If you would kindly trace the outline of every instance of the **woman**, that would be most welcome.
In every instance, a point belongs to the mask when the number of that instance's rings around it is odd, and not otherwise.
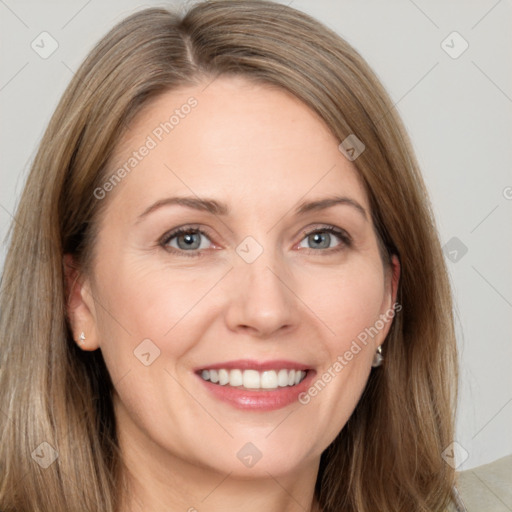
[[[251,1],[216,1],[197,4],[184,17],[159,9],[146,9],[119,23],[92,51],[68,87],[46,131],[19,204],[2,281],[0,404],[2,413],[0,510],[21,511],[308,510],[328,512],[444,511],[455,505],[454,471],[441,456],[452,440],[457,371],[449,284],[425,188],[405,131],[390,99],[362,57],[341,38],[303,13],[277,3]]]

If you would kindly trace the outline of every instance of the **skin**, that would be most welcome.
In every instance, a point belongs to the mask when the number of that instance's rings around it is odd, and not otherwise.
[[[82,350],[101,350],[115,386],[114,406],[131,495],[125,494],[122,510],[145,511],[300,511],[317,509],[313,493],[321,453],[340,431],[355,408],[367,381],[376,348],[383,343],[391,321],[306,405],[296,402],[282,409],[266,412],[237,409],[211,395],[192,369],[212,363],[245,358],[259,360],[288,359],[304,363],[321,375],[350,348],[351,342],[394,304],[399,272],[396,258],[388,269],[382,262],[372,222],[368,199],[354,166],[338,149],[339,142],[314,112],[288,93],[239,78],[220,77],[210,84],[167,92],[144,108],[115,152],[115,165],[121,165],[171,113],[193,95],[199,103],[102,201],[109,201],[101,220],[92,273],[78,276],[69,299],[69,313],[76,340],[83,330]],[[231,214],[223,216],[178,205],[165,205],[137,221],[139,215],[159,199],[180,195],[214,199],[227,203]],[[170,249],[158,244],[162,236],[174,228],[190,224],[208,231],[194,257],[188,257],[175,238]],[[300,215],[293,213],[298,203],[331,197],[335,194],[353,199],[364,208],[366,215],[346,203]],[[161,354],[147,367],[134,356],[134,351],[144,338],[152,341]],[[264,249],[256,260],[248,264],[235,249],[249,235]],[[250,441],[263,455],[250,469],[237,458],[237,452]],[[351,243],[321,230],[332,225],[349,233]],[[307,234],[319,230],[328,248],[319,247]]]

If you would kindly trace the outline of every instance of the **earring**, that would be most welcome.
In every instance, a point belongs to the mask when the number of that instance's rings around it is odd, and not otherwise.
[[[83,330],[79,336],[79,341],[80,339],[79,344],[82,345],[85,341],[86,337],[85,336],[85,332],[84,334]]]
[[[372,363],[372,367],[378,367],[382,364],[383,358],[382,354],[382,350],[381,346],[378,346],[377,350],[374,356],[373,362]]]

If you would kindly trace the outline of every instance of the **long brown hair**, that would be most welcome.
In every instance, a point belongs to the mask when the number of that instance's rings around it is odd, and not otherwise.
[[[402,266],[397,300],[403,308],[394,320],[384,346],[385,364],[372,372],[361,399],[345,427],[322,455],[316,490],[323,512],[441,511],[449,507],[455,472],[440,456],[452,440],[457,377],[456,354],[449,283],[427,195],[407,134],[385,90],[362,57],[343,39],[307,15],[281,4],[254,0],[215,0],[197,4],[184,16],[162,9],[145,9],[117,24],[95,47],[69,84],[43,137],[17,209],[3,275],[0,302],[0,508],[3,512],[74,511],[115,512],[119,507],[121,465],[112,405],[112,384],[100,352],[82,352],[75,343],[66,316],[66,293],[63,254],[72,254],[85,274],[90,267],[100,212],[108,200],[99,201],[93,192],[112,173],[109,157],[134,117],[154,97],[173,88],[212,81],[216,76],[234,74],[290,91],[319,115],[341,143],[352,133],[365,144],[365,150],[354,162],[365,185],[380,243],[388,255],[397,254]],[[39,456],[47,463],[36,464]]]

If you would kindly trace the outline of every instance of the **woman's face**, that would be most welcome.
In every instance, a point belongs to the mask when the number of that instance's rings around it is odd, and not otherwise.
[[[86,333],[83,349],[100,348],[115,387],[115,408],[122,444],[134,453],[147,454],[160,461],[172,459],[240,476],[279,475],[318,461],[319,456],[341,430],[357,404],[369,376],[373,355],[389,330],[398,272],[387,271],[381,260],[367,196],[353,164],[338,150],[339,143],[313,111],[285,92],[234,78],[220,78],[210,83],[166,93],[148,106],[136,119],[116,151],[108,182],[94,194],[108,205],[101,219],[92,274],[81,289],[85,305],[76,309],[75,328]]]

